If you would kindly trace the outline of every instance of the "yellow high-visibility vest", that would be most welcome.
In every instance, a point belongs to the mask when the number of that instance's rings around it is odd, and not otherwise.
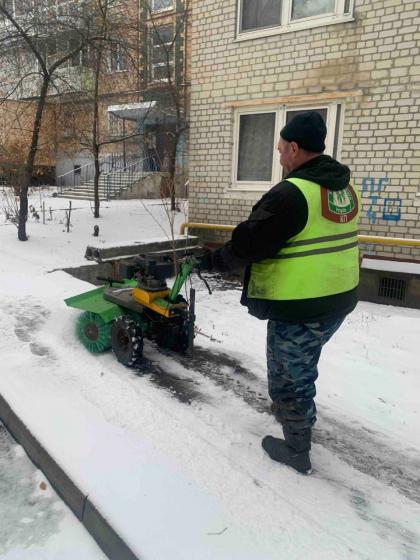
[[[322,297],[346,292],[356,287],[359,281],[359,264],[357,230],[359,214],[360,197],[356,187],[350,185],[345,189],[334,191],[325,188],[316,183],[302,179],[291,178],[287,180],[295,185],[305,197],[308,207],[308,218],[306,226],[299,234],[288,240],[286,246],[281,249],[274,258],[266,259],[252,264],[247,297],[271,300],[297,300]]]

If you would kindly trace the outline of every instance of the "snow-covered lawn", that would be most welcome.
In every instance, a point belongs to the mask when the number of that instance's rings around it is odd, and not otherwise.
[[[317,401],[319,412],[312,455],[315,473],[305,478],[267,459],[259,443],[266,433],[280,434],[280,429],[268,411],[265,375],[265,323],[252,318],[239,304],[239,290],[208,277],[214,291],[211,296],[197,277],[197,334],[195,355],[191,359],[158,351],[154,345],[146,343],[144,366],[140,372],[122,367],[110,353],[93,357],[80,345],[74,334],[75,311],[64,306],[63,299],[92,287],[56,269],[84,263],[85,245],[157,238],[167,218],[160,201],[147,201],[147,210],[139,200],[104,203],[102,219],[94,221],[87,203],[77,202],[70,234],[58,220],[64,218],[64,211],[53,212],[53,221],[28,224],[29,242],[18,243],[14,226],[0,225],[0,293],[1,361],[0,392],[115,528],[143,560],[205,560],[386,559],[420,559],[420,426],[418,346],[420,329],[420,311],[361,303],[326,348],[321,359]],[[46,206],[65,208],[68,202],[47,197]],[[95,222],[100,225],[100,238],[91,237]],[[178,223],[186,220],[181,213]]]
[[[52,489],[49,483],[40,471],[35,469],[27,457],[22,447],[16,444],[0,423],[0,559],[5,560],[58,560],[105,560],[105,557],[89,535],[84,530],[68,509]]]

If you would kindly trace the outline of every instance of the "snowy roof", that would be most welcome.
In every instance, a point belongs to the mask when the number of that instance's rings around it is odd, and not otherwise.
[[[128,120],[147,123],[148,124],[154,124],[164,122],[172,122],[175,120],[175,116],[172,112],[169,107],[157,107],[156,101],[147,101],[149,102],[144,102],[125,104],[112,105],[108,107],[108,113],[112,113],[118,117]]]

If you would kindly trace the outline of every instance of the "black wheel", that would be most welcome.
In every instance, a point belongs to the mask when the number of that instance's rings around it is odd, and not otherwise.
[[[172,321],[162,326],[156,340],[159,346],[176,352],[183,353],[188,349],[188,327],[183,320],[172,320]]]
[[[140,326],[135,320],[128,316],[123,316],[116,319],[111,328],[111,341],[112,349],[116,356],[119,362],[129,367],[133,367],[139,364],[141,360],[143,352],[143,339],[142,330]]]

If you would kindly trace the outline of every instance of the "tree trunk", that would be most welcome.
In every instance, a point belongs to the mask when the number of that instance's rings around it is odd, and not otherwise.
[[[28,211],[28,188],[27,184],[26,173],[25,174],[25,182],[26,186],[22,185],[20,188],[19,196],[20,202],[19,211],[18,234],[18,241],[27,241],[28,239],[26,232],[26,226]]]
[[[99,135],[99,101],[98,97],[99,93],[99,81],[102,56],[102,51],[101,48],[97,54],[95,72],[94,96],[93,119],[92,142],[95,168],[94,185],[94,218],[100,218],[99,182],[100,174],[100,163],[99,158],[100,154]]]
[[[28,212],[28,191],[33,173],[35,159],[37,151],[43,112],[45,106],[46,98],[50,81],[50,77],[48,74],[43,76],[43,81],[38,102],[33,128],[31,143],[29,149],[22,182],[20,189],[20,203],[19,212],[18,235],[18,239],[21,241],[27,241],[26,227]]]
[[[95,167],[94,184],[94,218],[99,218],[100,215],[99,208],[100,210],[99,192],[100,165],[99,160],[99,150],[97,144],[94,147],[94,163]]]
[[[174,136],[169,143],[169,182],[171,205],[171,211],[176,211],[176,190],[175,186],[176,162],[177,148],[179,136],[176,132]]]

